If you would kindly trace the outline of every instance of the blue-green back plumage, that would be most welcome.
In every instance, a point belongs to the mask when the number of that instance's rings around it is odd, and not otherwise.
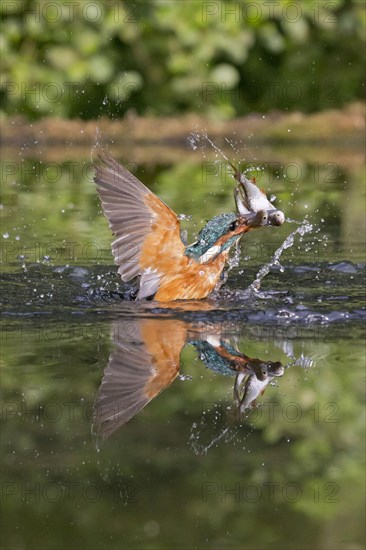
[[[216,216],[205,225],[199,233],[196,242],[186,247],[185,254],[197,260],[211,248],[215,245],[219,238],[233,230],[233,225],[237,218],[236,214],[231,212]],[[234,243],[238,239],[239,235],[235,235],[223,244],[220,252],[224,251]]]

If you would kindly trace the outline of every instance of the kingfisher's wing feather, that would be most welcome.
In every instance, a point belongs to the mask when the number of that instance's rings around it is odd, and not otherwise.
[[[137,295],[137,299],[143,299],[154,295],[158,290],[160,283],[160,274],[156,269],[152,270],[147,268],[143,273],[141,277],[140,284],[140,289]]]
[[[164,231],[169,230],[169,238],[174,248],[180,250],[184,246],[180,238],[180,224],[176,214],[141,182],[107,153],[99,154],[100,162],[95,167],[95,180],[104,212],[109,221],[109,225],[116,237],[112,244],[112,251],[115,262],[119,267],[118,271],[123,281],[129,281],[135,277],[143,274],[146,269],[155,270],[154,260],[161,252],[161,243],[165,235]]]

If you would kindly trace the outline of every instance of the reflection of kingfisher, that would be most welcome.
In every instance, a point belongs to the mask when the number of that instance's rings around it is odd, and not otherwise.
[[[159,301],[168,301],[180,299],[192,300],[205,298],[215,287],[219,281],[232,245],[238,241],[243,234],[255,228],[267,225],[281,225],[284,220],[283,214],[275,209],[260,190],[239,172],[235,171],[235,176],[239,183],[235,192],[238,214],[232,213],[220,214],[208,222],[200,232],[196,242],[187,246],[182,242],[179,219],[175,213],[133,175],[114,160],[110,155],[103,153],[100,157],[101,163],[96,166],[95,180],[105,214],[109,221],[109,225],[116,237],[112,245],[114,260],[119,267],[118,271],[123,281],[129,281],[138,277],[139,282],[138,299],[152,297]]]
[[[284,368],[281,362],[264,361],[256,358],[251,358],[235,349],[228,343],[215,336],[216,337],[208,337],[206,341],[197,341],[191,342],[199,352],[201,360],[212,370],[228,375],[236,373],[236,377],[234,385],[234,398],[238,405],[240,413],[243,413],[246,409],[255,405],[257,397],[263,394],[268,384],[275,377],[282,376],[284,372]]]
[[[222,325],[196,327],[182,320],[145,318],[137,320],[125,319],[114,323],[114,339],[115,349],[111,354],[95,402],[93,422],[97,432],[104,438],[108,437],[118,428],[130,420],[174,381],[180,371],[180,353],[187,342],[196,348],[200,358],[208,368],[218,374],[236,376],[234,386],[234,399],[240,405],[240,413],[254,404],[256,398],[261,395],[274,376],[282,376],[284,368],[280,362],[263,361],[251,358],[234,349],[222,335]]]

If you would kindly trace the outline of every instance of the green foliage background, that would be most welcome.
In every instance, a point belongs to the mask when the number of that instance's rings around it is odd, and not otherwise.
[[[60,0],[45,2],[31,0],[1,1],[0,6],[3,29],[0,42],[2,60],[1,79],[2,112],[9,115],[22,114],[32,119],[47,116],[94,118],[100,115],[104,104],[117,118],[132,109],[143,115],[174,115],[192,111],[215,117],[227,118],[243,115],[251,111],[267,112],[272,109],[314,111],[336,107],[361,97],[363,92],[363,52],[365,39],[365,6],[363,1],[353,0],[314,1],[262,0],[235,2],[168,1],[160,0],[125,2],[116,0],[67,2]]]

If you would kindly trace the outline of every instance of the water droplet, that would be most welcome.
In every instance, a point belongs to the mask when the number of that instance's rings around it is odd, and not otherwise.
[[[188,381],[192,380],[192,376],[188,375],[181,374],[177,376],[180,381]]]

